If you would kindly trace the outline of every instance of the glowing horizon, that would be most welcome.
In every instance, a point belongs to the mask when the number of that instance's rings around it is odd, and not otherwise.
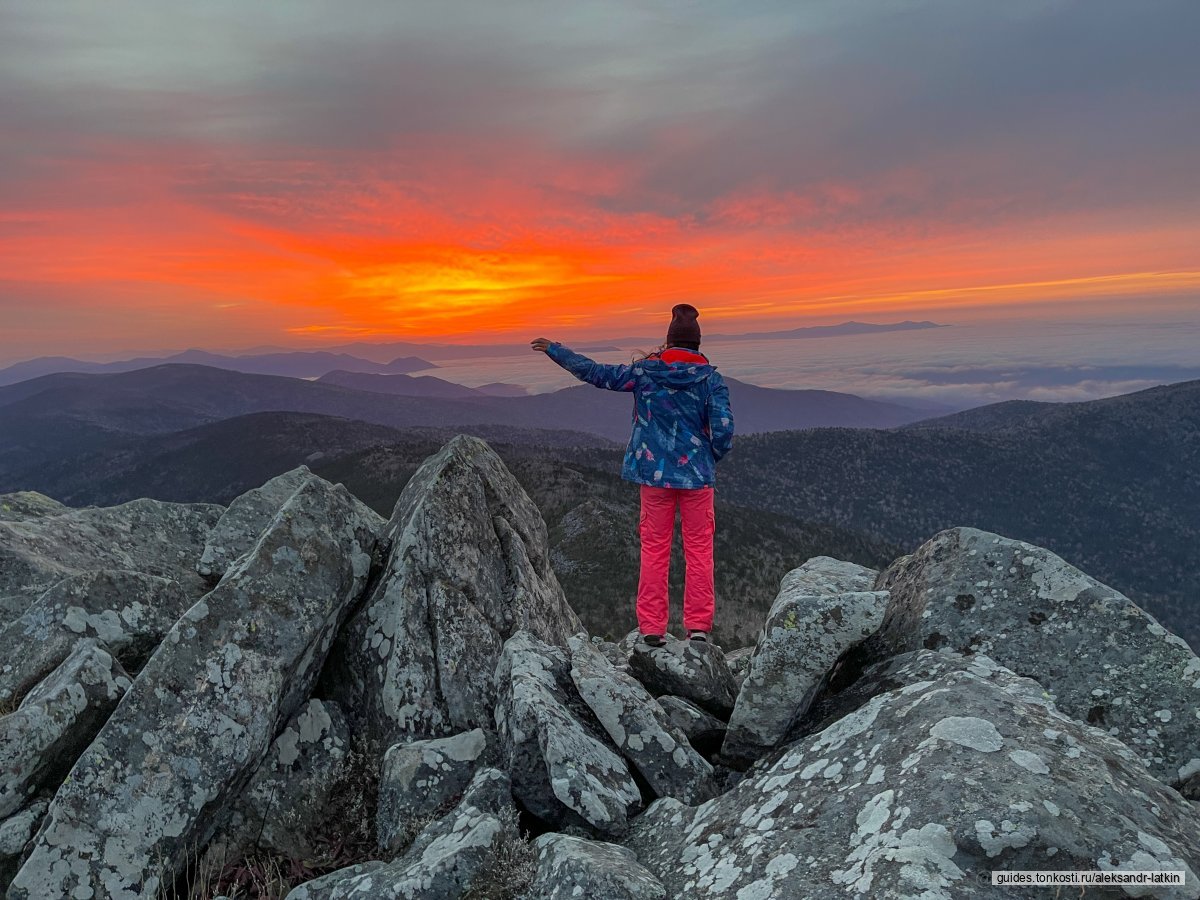
[[[682,19],[634,5],[472,7],[472,25],[458,26],[444,5],[361,4],[350,17],[319,1],[251,12],[240,4],[74,7],[69,15],[29,1],[0,9],[0,112],[7,123],[0,151],[1,359],[108,353],[138,347],[313,347],[352,339],[488,343],[545,334],[578,339],[657,332],[673,302],[695,303],[708,333],[782,329],[855,320],[983,321],[991,317],[1178,317],[1200,309],[1200,231],[1194,161],[1200,154],[1200,125],[1188,113],[1200,67],[1187,39],[1197,7],[1170,3],[1158,18],[1106,3],[969,9],[930,0],[901,12],[834,6],[789,11],[770,4]],[[961,55],[944,48],[938,26],[955,27]],[[1126,58],[1107,54],[1115,33],[1128,45]]]

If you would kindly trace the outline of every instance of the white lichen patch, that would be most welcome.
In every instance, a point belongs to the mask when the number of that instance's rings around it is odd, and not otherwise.
[[[1040,756],[1034,752],[1022,749],[1012,750],[1008,755],[1010,760],[1022,768],[1036,775],[1044,775],[1049,774],[1050,770]]]
[[[992,723],[977,717],[952,716],[943,718],[930,729],[930,736],[981,752],[988,753],[998,751],[1003,745],[1003,738]]]

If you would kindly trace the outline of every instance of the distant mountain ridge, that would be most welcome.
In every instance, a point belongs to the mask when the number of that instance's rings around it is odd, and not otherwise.
[[[315,380],[320,383],[335,384],[357,390],[407,396],[460,398],[528,396],[526,389],[519,385],[495,382],[472,388],[429,375],[413,376],[402,374],[380,374],[334,370]]]
[[[178,353],[159,356],[143,356],[111,362],[94,362],[65,357],[41,357],[16,363],[0,370],[0,386],[36,377],[61,372],[99,373],[128,371],[167,363],[193,363],[257,374],[272,374],[311,378],[321,376],[335,370],[403,374],[436,367],[435,362],[483,357],[523,355],[530,352],[528,343],[484,344],[453,344],[398,341],[371,343],[359,341],[310,351],[292,350],[279,347],[259,347],[236,353],[217,353],[194,348]],[[826,326],[806,326],[787,330],[732,334],[709,334],[705,339],[711,341],[758,339],[799,339],[941,328],[950,326],[933,321],[906,321],[894,323],[867,323],[852,321]],[[570,342],[573,349],[583,353],[616,352],[627,346],[655,347],[664,339],[659,335]]]
[[[409,396],[356,389],[338,384],[269,375],[254,375],[197,365],[169,364],[130,372],[98,375],[60,373],[0,388],[0,483],[42,466],[48,454],[55,458],[99,451],[131,436],[164,434],[246,414],[276,410],[337,416],[389,427],[477,428],[487,426],[584,432],[613,442],[628,440],[632,400],[628,394],[603,391],[584,385],[546,394],[496,397],[479,391],[467,396]],[[792,391],[761,388],[729,379],[740,432],[836,425],[885,428],[919,419],[926,414],[897,405],[826,391]],[[438,390],[454,392],[444,381]]]
[[[65,357],[43,357],[18,363],[0,370],[0,385],[8,385],[47,375],[62,373],[98,374],[127,372],[159,365],[175,363],[203,365],[251,374],[279,375],[300,378],[316,378],[334,370],[361,372],[402,374],[436,368],[433,363],[415,356],[393,358],[385,362],[375,362],[347,354],[327,351],[289,351],[239,356],[218,354],[198,349],[191,349],[177,354],[163,357],[145,357],[109,362],[91,362]]]

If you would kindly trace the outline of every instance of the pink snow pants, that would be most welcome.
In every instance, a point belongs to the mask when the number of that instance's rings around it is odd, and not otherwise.
[[[640,575],[636,609],[641,634],[666,635],[669,616],[668,577],[676,510],[680,509],[685,563],[685,582],[683,624],[686,630],[712,631],[715,604],[713,547],[715,528],[713,488],[685,489],[642,485],[640,523],[641,552]]]

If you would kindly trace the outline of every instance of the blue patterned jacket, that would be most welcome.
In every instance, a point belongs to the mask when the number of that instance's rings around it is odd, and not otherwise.
[[[580,380],[608,390],[634,393],[632,433],[623,461],[622,478],[636,483],[654,486],[695,489],[715,484],[715,464],[731,449],[734,426],[727,387],[714,366],[701,354],[676,348],[624,366],[600,364],[557,343],[551,343],[546,351],[549,357]]]

